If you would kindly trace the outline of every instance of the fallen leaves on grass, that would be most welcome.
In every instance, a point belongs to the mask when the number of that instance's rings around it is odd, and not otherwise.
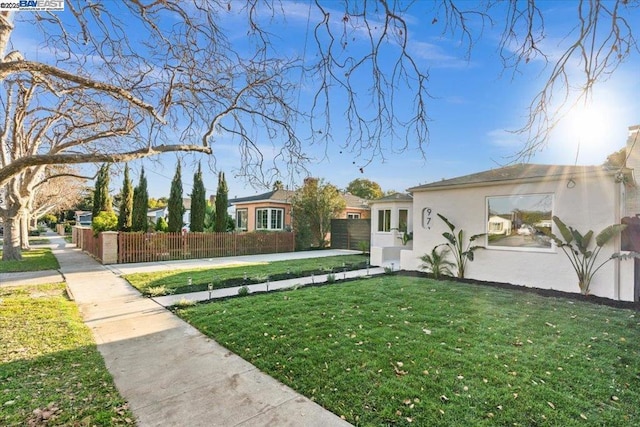
[[[31,416],[28,421],[28,426],[42,426],[47,424],[55,419],[62,411],[55,402],[51,402],[44,408],[38,408],[33,411]]]

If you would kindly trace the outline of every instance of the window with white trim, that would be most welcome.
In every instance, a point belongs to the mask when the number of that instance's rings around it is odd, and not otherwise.
[[[256,211],[256,230],[283,230],[284,209],[272,208],[257,208]]]
[[[347,213],[347,219],[360,219],[360,213]]]
[[[389,209],[385,209],[383,210],[379,210],[378,213],[378,231],[381,232],[390,232],[391,230],[391,210]]]
[[[248,224],[248,209],[239,209],[237,210],[236,211],[236,229],[241,230],[247,230]]]
[[[490,196],[486,198],[487,242],[487,248],[493,248],[536,251],[552,249],[552,240],[548,235],[552,230],[553,207],[553,194],[541,193],[543,194],[521,194],[498,196]]]

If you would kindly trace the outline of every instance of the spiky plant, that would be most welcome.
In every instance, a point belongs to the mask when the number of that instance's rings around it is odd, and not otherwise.
[[[450,276],[453,275],[451,268],[456,266],[455,264],[447,259],[450,249],[447,247],[442,247],[439,251],[438,248],[440,245],[434,247],[430,253],[425,254],[420,258],[423,263],[420,268],[431,272],[436,280],[439,280],[442,275]]]
[[[455,265],[457,268],[457,278],[465,278],[466,261],[474,261],[474,251],[478,249],[484,249],[484,246],[472,246],[471,244],[477,239],[485,235],[486,233],[477,234],[470,237],[469,240],[465,248],[464,241],[464,232],[461,228],[456,234],[456,226],[450,222],[447,218],[440,214],[437,214],[447,225],[451,232],[446,232],[442,234],[448,242],[444,244],[454,254],[455,260]]]
[[[561,235],[562,239],[552,233],[548,233],[558,247],[562,249],[569,259],[573,268],[577,275],[579,287],[583,295],[589,295],[591,282],[594,276],[599,269],[608,262],[617,258],[624,259],[632,257],[638,257],[638,253],[632,252],[628,254],[613,253],[610,257],[598,264],[597,259],[604,245],[608,243],[612,238],[620,234],[627,226],[623,224],[617,224],[611,225],[603,229],[595,238],[595,246],[592,250],[590,248],[594,233],[591,229],[583,235],[577,230],[572,227],[567,225],[561,220],[557,216],[553,216],[553,220],[557,227]]]

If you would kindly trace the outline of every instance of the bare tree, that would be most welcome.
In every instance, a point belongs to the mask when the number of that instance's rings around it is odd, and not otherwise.
[[[280,168],[304,166],[308,143],[332,144],[336,123],[346,118],[347,133],[342,146],[364,162],[411,147],[424,150],[429,139],[429,65],[414,54],[413,21],[438,27],[445,34],[460,38],[471,56],[475,44],[486,30],[496,28],[502,34],[498,48],[505,68],[517,75],[533,58],[547,61],[546,80],[530,106],[528,119],[520,130],[530,135],[520,154],[524,158],[544,147],[550,131],[572,105],[589,97],[593,87],[639,50],[631,25],[639,0],[575,1],[575,18],[557,38],[562,40],[560,55],[550,55],[544,21],[553,10],[536,0],[499,2],[439,0],[430,3],[396,0],[320,1],[307,5],[279,0],[249,0],[233,2],[226,0],[133,0],[122,2],[65,0],[65,12],[0,13],[0,76],[6,92],[0,98],[4,113],[0,123],[0,188],[32,168],[45,165],[96,162],[119,162],[174,151],[212,152],[223,137],[236,144],[241,155],[240,174],[258,182],[270,182]],[[309,38],[302,51],[286,48],[286,38],[276,29],[286,29],[288,14],[300,8],[307,21]],[[28,28],[30,40],[20,40],[20,28]],[[300,102],[301,91],[309,90],[308,102]],[[37,52],[23,47],[35,43]]]
[[[83,199],[86,188],[86,177],[80,176],[77,172],[66,165],[48,167],[39,185],[34,187],[34,191],[31,197],[29,208],[30,217],[29,222],[31,227],[35,226],[35,221],[45,215],[53,212],[57,213],[74,208]]]

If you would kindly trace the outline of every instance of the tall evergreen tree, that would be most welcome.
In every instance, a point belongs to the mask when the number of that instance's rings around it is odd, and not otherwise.
[[[144,168],[142,168],[138,186],[135,187],[133,196],[132,219],[132,231],[139,231],[146,232],[148,227],[148,219],[147,215],[148,205],[148,198],[147,181],[144,172]]]
[[[180,162],[178,162],[173,180],[171,186],[168,204],[168,232],[180,232],[182,228],[183,224],[184,207],[183,202],[183,192],[181,178],[181,167]]]
[[[194,177],[193,190],[191,194],[190,227],[190,231],[195,232],[203,232],[204,228],[206,207],[206,191],[202,179],[201,166],[200,163]]]
[[[95,218],[102,211],[112,211],[112,202],[109,193],[109,164],[103,164],[98,173],[96,179],[93,200],[92,216]]]
[[[131,231],[132,223],[133,197],[133,187],[129,175],[129,169],[126,163],[124,173],[123,186],[121,192],[121,200],[119,209],[118,224],[118,231]]]
[[[228,193],[228,189],[225,177],[224,172],[220,172],[218,178],[218,184],[215,203],[215,210],[216,214],[215,219],[215,232],[223,232],[227,231],[227,221]]]

